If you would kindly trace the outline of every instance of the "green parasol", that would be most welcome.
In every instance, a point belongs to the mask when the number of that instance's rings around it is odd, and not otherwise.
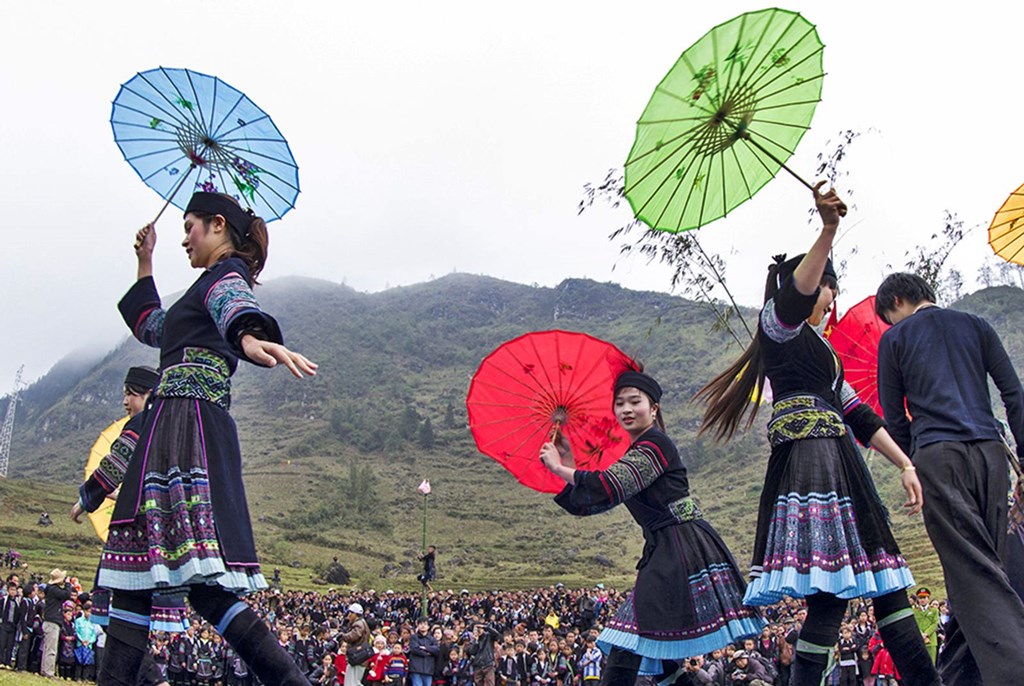
[[[785,164],[808,127],[821,93],[823,48],[814,26],[796,13],[779,8],[743,14],[714,28],[685,51],[658,86],[638,122],[635,142],[625,165],[625,192],[636,218],[655,229],[673,232],[691,230],[721,217],[752,196],[775,175]]]

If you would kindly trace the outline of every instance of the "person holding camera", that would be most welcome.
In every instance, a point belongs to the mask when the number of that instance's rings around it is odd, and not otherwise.
[[[495,686],[495,660],[494,643],[501,640],[501,634],[490,625],[482,621],[478,621],[474,624],[473,633],[474,641],[467,646],[467,653],[472,659],[474,686]]]
[[[41,675],[50,678],[55,678],[57,651],[63,619],[62,607],[64,602],[71,599],[71,590],[68,585],[66,572],[58,568],[54,568],[51,572],[44,593],[43,628],[44,639],[41,669]]]
[[[762,664],[758,661],[750,658],[746,652],[741,650],[734,653],[733,658],[734,669],[731,673],[731,684],[747,686],[771,686],[772,681]]]

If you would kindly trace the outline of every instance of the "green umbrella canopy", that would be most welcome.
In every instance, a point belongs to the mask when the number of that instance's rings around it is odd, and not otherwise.
[[[638,122],[635,142],[625,165],[625,192],[636,218],[655,229],[676,232],[697,228],[726,214],[759,191],[785,164],[808,127],[821,93],[823,48],[814,26],[795,12],[775,8],[744,14],[714,28],[685,51],[657,87]]]

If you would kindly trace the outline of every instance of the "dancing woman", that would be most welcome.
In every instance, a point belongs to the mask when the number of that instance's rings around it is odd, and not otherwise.
[[[97,585],[113,589],[106,653],[98,683],[134,685],[147,647],[154,593],[188,596],[190,603],[235,649],[264,684],[309,684],[260,619],[238,596],[268,587],[258,565],[242,478],[240,448],[234,423],[229,414],[231,377],[240,358],[260,366],[285,365],[297,377],[315,374],[316,365],[283,345],[278,322],[260,310],[251,290],[267,259],[267,231],[263,220],[244,210],[228,195],[196,192],[184,214],[185,237],[182,243],[192,266],[204,272],[176,303],[164,311],[152,277],[152,256],[157,236],[153,224],[145,227],[135,236],[139,278],[118,305],[124,319],[140,342],[160,349],[161,381],[139,437],[137,450],[127,469],[103,551]]]
[[[708,404],[701,431],[714,431],[719,439],[729,439],[747,414],[746,427],[752,425],[766,376],[770,380],[774,398],[773,414],[767,428],[771,452],[760,502],[751,577],[744,601],[755,606],[771,605],[788,596],[806,599],[809,614],[797,640],[792,686],[818,685],[850,598],[873,597],[876,617],[884,639],[891,650],[906,685],[929,686],[941,683],[919,633],[904,589],[915,583],[890,530],[887,514],[850,432],[865,445],[871,445],[899,468],[910,514],[921,510],[921,486],[910,460],[888,435],[883,422],[844,381],[840,359],[818,331],[837,294],[837,278],[828,256],[845,206],[833,190],[821,195],[821,182],[815,188],[816,206],[824,224],[808,253],[788,260],[782,255],[770,266],[757,335],[743,355],[697,394]]]
[[[624,503],[644,532],[645,545],[632,594],[598,637],[599,646],[609,654],[601,686],[633,686],[638,674],[668,676],[678,668],[672,661],[699,655],[760,632],[763,623],[752,608],[743,607],[744,580],[727,548],[690,495],[687,473],[674,444],[664,432],[660,412],[662,389],[655,379],[638,371],[626,371],[616,379],[613,396],[614,415],[633,441],[622,460],[601,471],[576,470],[570,445],[560,436],[558,445],[548,442],[541,448],[541,459],[548,469],[568,483],[554,501],[573,515],[593,515]]]

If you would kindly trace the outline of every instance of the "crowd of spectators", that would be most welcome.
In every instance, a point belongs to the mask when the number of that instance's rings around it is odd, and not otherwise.
[[[527,591],[433,590],[424,596],[417,592],[385,590],[286,591],[276,587],[245,599],[277,634],[279,640],[313,684],[354,686],[344,679],[356,674],[362,686],[597,686],[604,660],[594,641],[603,624],[625,598],[623,593],[600,584],[590,588],[569,589],[560,584]],[[95,678],[95,664],[101,660],[105,635],[90,619],[92,598],[70,577],[63,586],[11,573],[0,593],[0,668],[46,673],[44,622],[54,620],[59,628],[55,661],[58,677],[87,681]],[[766,609],[767,626],[759,637],[672,664],[676,686],[707,685],[786,686],[796,638],[806,611],[799,601],[790,600]],[[174,686],[251,686],[255,682],[245,664],[215,630],[195,614],[184,634],[151,634],[151,651],[159,676]],[[899,681],[878,634],[869,603],[852,602],[836,646],[828,683],[887,686]],[[365,622],[368,635],[355,638],[354,623]],[[58,586],[68,594],[47,594]]]

